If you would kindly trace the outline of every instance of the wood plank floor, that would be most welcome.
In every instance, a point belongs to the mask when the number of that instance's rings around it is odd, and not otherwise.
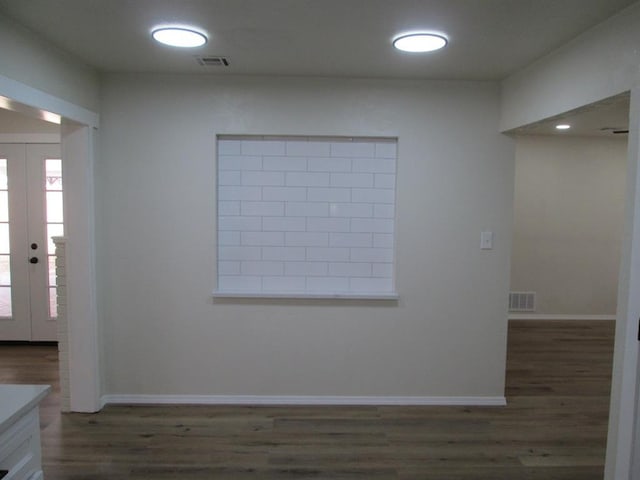
[[[525,479],[581,480],[602,479],[605,450],[614,331],[613,322],[548,322],[519,321],[510,323],[506,391],[508,407],[341,407],[107,406],[100,414],[57,414],[58,390],[47,401],[42,413],[43,458],[46,480],[169,479],[278,479],[521,480]],[[0,383],[54,383],[56,390],[56,347],[6,346],[0,346]]]

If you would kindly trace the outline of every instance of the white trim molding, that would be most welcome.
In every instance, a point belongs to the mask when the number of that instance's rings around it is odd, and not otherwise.
[[[576,314],[542,314],[520,313],[509,313],[508,318],[510,320],[616,320],[616,314],[606,315]]]
[[[302,396],[215,395],[164,395],[142,394],[111,394],[102,396],[101,401],[102,406],[109,404],[129,404],[164,405],[168,404],[183,405],[257,405],[264,406],[297,405],[320,406],[331,405],[338,406],[342,405],[387,406],[507,406],[506,398],[502,396],[456,396],[452,397],[442,396]]]
[[[0,95],[30,107],[54,113],[66,118],[82,124],[97,128],[99,125],[99,115],[96,113],[57,97],[4,76],[0,74]]]
[[[35,143],[40,144],[58,144],[61,142],[61,138],[60,134],[50,133],[14,133],[8,134],[4,133],[0,133],[0,143],[24,143],[31,144]]]

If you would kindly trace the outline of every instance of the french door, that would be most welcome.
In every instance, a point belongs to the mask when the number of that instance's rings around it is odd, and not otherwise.
[[[0,144],[0,340],[53,341],[57,340],[56,319],[56,271],[54,246],[51,237],[64,235],[63,216],[62,170],[59,145],[47,144]]]

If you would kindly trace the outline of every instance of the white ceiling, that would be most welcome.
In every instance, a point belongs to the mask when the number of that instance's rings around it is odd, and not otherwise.
[[[17,112],[0,108],[0,134],[60,134],[60,126],[37,118],[33,112],[29,112],[29,114]]]
[[[629,127],[629,108],[630,96],[627,92],[547,119],[517,129],[509,133],[520,135],[548,135],[604,137],[621,138],[627,138],[626,132]],[[558,131],[555,126],[562,123],[571,125],[569,130]]]
[[[633,4],[637,0],[55,0],[0,0],[0,14],[27,28],[55,46],[102,72],[144,72],[320,76],[467,80],[499,80],[559,47],[584,31]],[[612,129],[628,129],[629,98],[621,96],[516,130],[515,134],[613,136]],[[199,49],[185,50],[159,46],[150,37],[152,27],[175,22],[200,28],[209,35],[209,43]],[[392,38],[400,32],[425,30],[443,33],[450,39],[447,49],[430,54],[408,54],[395,51],[391,45]],[[226,56],[230,62],[230,67],[202,67],[194,56]],[[573,125],[570,131],[560,133],[553,128],[561,120]],[[0,125],[10,125],[9,118],[0,111]],[[29,124],[28,129],[36,130],[39,125]],[[54,128],[40,122],[40,128]]]
[[[102,72],[159,72],[240,74],[461,79],[501,79],[565,43],[582,32],[632,4],[636,0],[54,0],[0,0],[0,12]],[[153,26],[173,22],[201,27],[209,34],[210,41],[203,47],[190,51],[162,47],[151,40],[149,31]],[[392,37],[401,32],[424,29],[444,32],[451,41],[446,50],[426,55],[398,53],[391,46]],[[202,67],[194,60],[194,55],[224,55],[230,59],[230,67]]]

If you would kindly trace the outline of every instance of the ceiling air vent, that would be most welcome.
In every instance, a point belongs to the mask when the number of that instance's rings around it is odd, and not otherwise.
[[[196,59],[199,65],[207,67],[227,67],[230,65],[229,61],[226,57],[220,56],[197,56]]]

